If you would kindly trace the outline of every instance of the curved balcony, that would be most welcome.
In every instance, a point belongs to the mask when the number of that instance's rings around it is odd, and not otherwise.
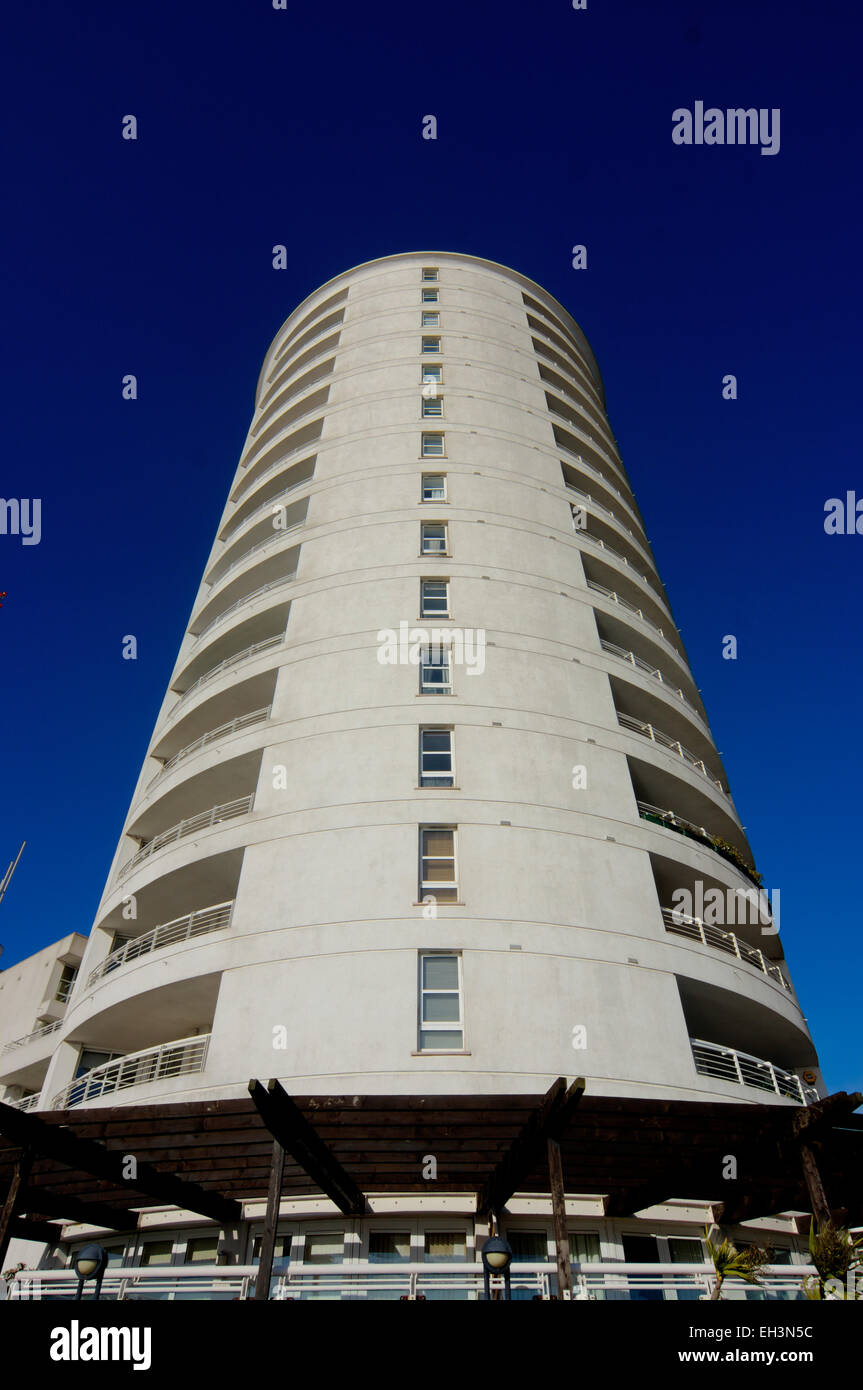
[[[238,610],[254,602],[265,594],[296,580],[297,570],[289,574],[276,579],[240,597],[232,604],[215,615],[198,633],[194,634],[197,643],[218,624]]]
[[[585,540],[596,546],[619,562],[626,566],[628,570],[649,587],[660,599],[664,603],[654,581],[637,569],[627,557],[620,551],[614,548],[601,538],[582,528],[576,528],[576,534],[580,540]],[[587,493],[581,495],[588,497]]]
[[[150,781],[147,788],[148,792],[166,773],[190,755],[212,743],[233,733],[267,721],[271,713],[271,706],[235,718],[206,733],[182,748],[165,762],[163,766]]]
[[[819,1097],[816,1089],[804,1086],[797,1076],[769,1062],[740,1051],[702,1040],[690,1038],[696,1070],[700,1075],[774,1093],[796,1101],[804,1105],[815,1103]]]
[[[298,522],[282,529],[278,529],[261,541],[247,549],[222,571],[218,572],[218,561],[210,573],[214,576],[205,580],[213,590],[219,585],[236,569],[247,562],[250,558],[266,548],[273,546],[276,542],[301,529],[303,522]]]
[[[51,1109],[67,1109],[116,1091],[146,1084],[158,1080],[176,1077],[203,1071],[211,1034],[207,1033],[167,1043],[118,1058],[97,1067],[77,1079],[56,1095],[51,1102]]]
[[[703,827],[695,824],[669,810],[638,800],[637,805],[641,818],[674,831],[686,837],[695,839],[713,850],[730,863],[760,888],[761,884],[761,875],[747,863],[735,848],[719,837],[713,835]]]
[[[60,1028],[64,1020],[60,1018],[42,1027],[21,1038],[8,1042],[0,1051],[0,1055],[4,1056],[8,1053],[25,1047],[32,1042],[46,1037]]]
[[[284,640],[284,633],[280,634],[253,644],[233,655],[223,660],[202,674],[199,678],[182,693],[170,712],[171,718],[189,696],[198,689],[231,668],[251,658],[282,644]]]
[[[253,794],[215,806],[204,812],[182,821],[143,844],[136,854],[121,867],[117,878],[122,879],[138,865],[159,849],[217,824],[243,816],[250,812],[254,798]]]
[[[636,534],[614,510],[600,499],[585,491],[567,482],[565,486],[567,492],[581,498],[593,508],[611,517],[617,525],[631,537],[635,548],[640,552],[644,552],[644,547]],[[645,575],[640,573],[629,561],[625,561],[644,582],[650,584],[651,582]],[[621,558],[620,554],[609,547],[605,547],[613,554]],[[642,558],[649,561],[649,556],[645,553]]]
[[[230,927],[234,902],[230,901],[196,911],[158,926],[151,931],[133,939],[114,951],[89,974],[88,981],[89,986],[135,959],[175,944]]]
[[[662,911],[666,931],[693,940],[699,940],[704,945],[730,954],[762,971],[787,991],[792,992],[791,985],[778,966],[767,961],[762,952],[739,938],[732,932],[705,923],[700,919],[689,916],[663,906]]]
[[[664,688],[668,692],[680,700],[700,723],[704,725],[704,720],[680,687],[674,687],[660,669],[653,666],[636,655],[631,651],[600,637],[600,643],[602,650],[623,660],[657,680]]]
[[[618,712],[617,717],[619,725],[629,731],[637,733],[674,753],[705,776],[711,783],[727,797],[731,796],[728,789],[710,773],[703,760],[698,758],[678,741],[671,738],[657,729],[651,723],[647,723]]]
[[[27,1112],[34,1110],[38,1106],[40,1099],[40,1092],[20,1099],[11,1101],[7,1100],[3,1102],[5,1104],[16,1110]]]
[[[660,637],[665,645],[676,660],[685,666],[685,659],[666,635],[663,629],[656,624],[644,613],[642,609],[595,580],[587,577],[586,582],[589,589],[598,592],[605,598],[627,611],[637,616]]]
[[[243,507],[238,508],[233,517],[223,526],[218,538],[227,545],[232,535],[249,523],[262,517],[265,513],[272,515],[273,506],[278,505],[294,492],[311,482],[314,476],[314,460],[311,469],[293,483],[281,484],[276,480],[277,485],[269,489],[262,487],[247,500]],[[268,494],[253,506],[255,499],[262,491]],[[294,465],[293,470],[303,466]]]

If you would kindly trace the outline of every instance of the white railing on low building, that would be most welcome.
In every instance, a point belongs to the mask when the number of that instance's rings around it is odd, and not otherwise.
[[[727,788],[710,773],[703,760],[698,758],[678,741],[657,729],[652,724],[618,712],[617,716],[619,724],[625,729],[636,732],[676,754],[688,764],[703,774],[717,788],[726,796],[730,795]]]
[[[772,1063],[743,1052],[700,1039],[690,1039],[696,1070],[700,1075],[728,1081],[744,1086],[772,1092],[804,1104],[814,1103],[819,1099],[817,1090],[805,1086],[795,1074],[784,1070]]]
[[[51,1103],[51,1109],[67,1109],[108,1094],[153,1082],[203,1071],[211,1034],[207,1033],[169,1042],[112,1060],[93,1069],[71,1083],[55,1096]]]
[[[780,969],[765,958],[761,950],[753,947],[731,932],[681,913],[677,910],[663,907],[662,913],[667,931],[690,939],[699,940],[704,944],[732,955],[762,971],[779,984],[787,991],[791,993],[791,985]]]
[[[142,845],[135,855],[123,865],[119,871],[118,877],[123,878],[137,865],[161,848],[220,823],[241,817],[250,811],[254,798],[253,794],[215,806],[190,818],[183,820]]]
[[[296,570],[289,575],[284,576],[258,588],[252,592],[239,598],[231,605],[214,616],[194,637],[197,642],[218,623],[242,607],[255,601],[268,592],[281,587],[293,581],[296,577]]]
[[[115,950],[88,975],[88,986],[95,984],[98,980],[112,973],[131,961],[166,947],[230,927],[234,905],[233,900],[196,911],[158,926],[154,929],[138,937],[130,939],[125,945]]]
[[[13,1100],[6,1100],[4,1103],[15,1109],[26,1112],[33,1110],[40,1102],[40,1093]]]
[[[60,1028],[63,1020],[59,1019],[47,1024],[20,1038],[6,1043],[0,1051],[0,1055],[22,1048],[32,1042],[48,1036]]]
[[[284,641],[284,633],[275,636],[251,645],[230,657],[226,658],[205,672],[191,685],[182,693],[170,712],[171,717],[191,694],[203,685],[214,679],[227,670],[261,653],[273,649]]]
[[[271,707],[265,707],[235,718],[208,732],[182,748],[165,762],[148,784],[148,790],[165,774],[188,756],[211,743],[238,731],[266,721],[270,717]]]

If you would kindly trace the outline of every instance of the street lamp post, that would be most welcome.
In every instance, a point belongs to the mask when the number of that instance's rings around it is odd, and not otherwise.
[[[81,1249],[74,1258],[74,1265],[78,1278],[78,1284],[76,1298],[81,1301],[84,1282],[90,1278],[95,1278],[95,1285],[94,1300],[99,1301],[102,1280],[107,1263],[108,1256],[104,1248],[96,1244],[89,1244]]]
[[[490,1284],[491,1275],[503,1274],[505,1285],[504,1296],[505,1300],[511,1300],[510,1268],[513,1255],[513,1251],[506,1239],[494,1232],[494,1220],[490,1224],[490,1234],[481,1251],[483,1267],[485,1300],[491,1299]]]

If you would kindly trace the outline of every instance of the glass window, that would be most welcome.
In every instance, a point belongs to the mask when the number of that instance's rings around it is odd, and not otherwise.
[[[411,1255],[411,1238],[409,1232],[386,1232],[376,1231],[369,1234],[369,1251],[368,1258],[370,1263],[386,1263],[409,1262]]]
[[[422,648],[420,664],[420,689],[422,693],[435,694],[452,694],[450,658],[450,647],[439,644]]]
[[[422,281],[438,281],[438,269],[431,267],[424,267],[422,270]]]
[[[56,1001],[65,1003],[68,999],[71,993],[78,971],[78,967],[67,964],[63,964],[62,970],[57,992],[55,996]]]
[[[446,497],[446,480],[444,475],[434,474],[422,474],[422,501],[444,501]]]
[[[701,1264],[705,1259],[702,1243],[698,1238],[678,1238],[672,1237],[668,1239],[669,1251],[669,1258],[672,1263],[685,1264]]]
[[[422,416],[427,418],[430,417],[441,417],[443,413],[443,401],[442,397],[435,396],[433,397],[423,397],[422,402]]]
[[[467,1259],[467,1238],[464,1232],[425,1231],[424,1236],[424,1257],[426,1262],[441,1262]]]
[[[422,303],[433,303],[438,302],[439,292],[437,288],[423,288],[421,292]]]
[[[440,353],[441,349],[439,336],[429,336],[423,335],[421,341],[421,349],[422,353]]]
[[[444,435],[437,433],[422,433],[421,448],[422,457],[443,457],[445,452],[444,443]],[[427,401],[424,401],[424,405],[432,403],[431,398]]]
[[[421,616],[438,616],[447,617],[449,613],[448,596],[448,580],[421,580]]]
[[[575,1232],[568,1232],[571,1260],[580,1263],[597,1263],[602,1261],[599,1235],[595,1233]]]
[[[460,1050],[464,1047],[461,1021],[460,955],[454,954],[425,954],[421,958],[420,1007],[421,1024],[419,1038],[420,1050]],[[424,835],[435,833],[425,831]]]
[[[439,327],[439,311],[423,311],[421,317],[421,327],[435,328]]]
[[[304,1258],[304,1263],[327,1264],[338,1264],[342,1262],[343,1258],[344,1236],[342,1232],[330,1232],[306,1234]]]
[[[423,554],[445,554],[447,550],[447,528],[446,523],[438,522],[423,522],[421,526],[421,550]]]
[[[216,1264],[218,1255],[218,1236],[214,1236],[195,1238],[187,1241],[184,1262],[188,1264]]]
[[[420,786],[453,787],[453,734],[451,730],[433,729],[420,729]]]
[[[442,380],[442,367],[438,364],[422,363],[422,384],[429,384],[434,383],[440,384]]]
[[[164,1241],[149,1241],[144,1244],[140,1258],[140,1265],[144,1267],[170,1265],[172,1260],[173,1240]]]

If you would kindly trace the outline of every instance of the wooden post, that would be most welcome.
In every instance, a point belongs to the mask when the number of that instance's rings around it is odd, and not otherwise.
[[[806,1144],[801,1143],[799,1147],[801,1163],[817,1227],[819,1230],[831,1221],[831,1213],[813,1150]]]
[[[18,1211],[23,1193],[23,1189],[29,1177],[34,1156],[32,1149],[25,1147],[16,1162],[6,1199],[0,1214],[0,1273],[5,1259],[12,1232],[12,1222]]]
[[[572,1276],[566,1218],[564,1185],[560,1145],[558,1139],[548,1138],[547,1143],[548,1159],[556,1251],[559,1292],[562,1299],[572,1299]]]
[[[257,1301],[269,1299],[275,1245],[279,1216],[285,1154],[285,1150],[278,1141],[274,1139],[267,1205],[254,1298]]]

